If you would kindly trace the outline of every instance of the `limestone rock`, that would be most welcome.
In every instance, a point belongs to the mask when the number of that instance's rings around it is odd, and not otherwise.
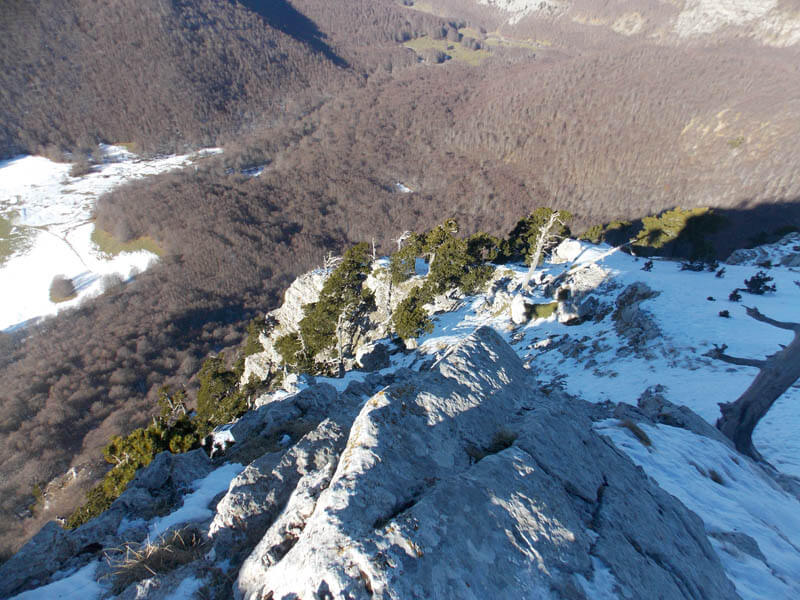
[[[74,541],[55,521],[50,521],[12,557],[0,566],[0,597],[6,598],[27,589],[44,585],[53,573],[62,568],[63,561],[71,557],[78,550]]]
[[[549,261],[552,264],[561,264],[575,261],[584,249],[582,245],[579,241],[569,238],[565,238],[552,252]]]
[[[800,266],[800,232],[793,232],[786,235],[774,244],[765,244],[754,248],[734,250],[725,262],[732,265],[749,265],[756,266],[767,262],[794,267]]]
[[[514,352],[492,329],[480,328],[426,372],[397,372],[394,383],[368,399],[351,425],[349,437],[328,484],[321,473],[296,490],[286,509],[246,561],[236,583],[236,596],[249,599],[268,597],[395,598],[585,597],[581,586],[607,570],[622,595],[638,597],[692,598],[737,598],[704,532],[702,521],[659,488],[614,447],[594,432],[581,403],[570,404],[568,398],[542,395]]]
[[[634,282],[625,288],[615,301],[616,309],[613,315],[616,330],[619,335],[627,339],[630,345],[629,351],[639,353],[643,352],[649,343],[661,335],[655,320],[644,310],[639,305],[646,300],[657,296],[659,292],[654,291],[642,282]]]
[[[580,297],[576,300],[571,298],[567,300],[560,302],[557,311],[557,318],[560,323],[569,324],[578,324],[591,319],[601,313],[601,305],[596,296],[587,296],[585,297]]]
[[[241,378],[240,383],[245,384],[249,382],[252,376],[258,381],[264,381],[268,379],[276,367],[272,355],[266,352],[260,352],[247,356],[245,359],[244,370]]]
[[[609,276],[608,270],[596,264],[575,267],[557,276],[547,283],[544,291],[545,295],[560,299],[568,297],[577,298],[598,290],[607,280]]]
[[[307,273],[295,279],[285,292],[282,305],[270,314],[276,318],[281,329],[286,333],[298,331],[298,325],[303,316],[303,305],[317,302],[323,286],[329,274],[326,270],[319,269]]]
[[[654,421],[653,422],[686,429],[700,435],[714,439],[732,448],[732,442],[716,428],[687,407],[675,405],[665,398],[665,388],[660,385],[648,387],[637,401],[638,408]]]
[[[522,294],[518,293],[513,298],[510,305],[511,317],[512,322],[517,325],[523,324],[529,321],[533,310],[533,304],[526,301],[525,297]]]
[[[330,479],[345,441],[345,431],[333,421],[326,419],[314,430],[306,435],[286,452],[272,452],[263,455],[247,466],[231,483],[228,491],[218,504],[216,514],[210,526],[209,535],[214,541],[216,554],[233,558],[243,547],[249,551],[256,544],[286,505],[291,495],[295,494],[301,479],[308,476],[315,477],[319,471],[324,471]]]

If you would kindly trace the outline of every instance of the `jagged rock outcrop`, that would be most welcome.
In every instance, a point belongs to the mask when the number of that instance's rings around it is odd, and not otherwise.
[[[483,326],[420,371],[399,369],[389,376],[372,374],[341,392],[326,384],[314,384],[292,395],[273,395],[226,429],[236,442],[212,462],[200,450],[184,455],[160,454],[136,479],[110,511],[71,533],[48,527],[1,570],[14,584],[1,590],[8,594],[45,581],[55,571],[88,563],[77,554],[91,537],[93,555],[126,541],[144,539],[149,521],[180,501],[181,491],[226,460],[247,465],[211,503],[213,517],[198,516],[192,526],[207,536],[208,550],[186,563],[126,584],[120,598],[165,597],[204,582],[241,598],[478,598],[511,597],[588,598],[601,582],[628,598],[737,598],[697,517],[659,487],[591,426],[596,408],[552,390],[545,395],[513,349],[493,330]],[[643,400],[643,409],[658,414],[671,412],[666,402]],[[46,558],[36,556],[46,544],[54,549]],[[23,576],[8,571],[28,561]]]
[[[591,430],[591,420],[565,398],[548,398],[535,390],[532,380],[511,348],[493,331],[483,327],[452,350],[427,373],[398,372],[394,383],[368,399],[353,422],[348,440],[329,486],[317,495],[303,491],[287,522],[276,521],[239,571],[237,597],[423,598],[428,597],[584,597],[582,582],[593,579],[598,569],[609,569],[618,587],[632,597],[729,598],[736,596],[706,538],[700,520],[656,486],[626,458]]]
[[[415,276],[397,285],[392,283],[386,260],[382,259],[375,262],[372,270],[364,281],[364,286],[374,294],[375,310],[353,323],[347,322],[343,325],[348,332],[343,343],[344,366],[346,370],[358,369],[375,370],[383,367],[371,365],[364,366],[358,356],[368,353],[361,348],[370,347],[375,342],[389,336],[392,313],[413,288],[420,284],[421,277]],[[282,365],[282,359],[275,346],[275,342],[282,336],[299,331],[299,324],[304,316],[303,306],[317,301],[330,271],[319,269],[301,276],[295,280],[285,293],[283,305],[267,314],[267,321],[275,324],[258,338],[264,350],[246,357],[244,371],[239,383],[247,384],[253,376],[258,381],[267,380]],[[461,298],[450,295],[441,295],[436,297],[431,305],[425,307],[432,313],[452,310]],[[385,362],[380,356],[376,356],[374,363],[379,364]],[[331,350],[325,358],[334,359],[335,351]]]
[[[767,244],[751,248],[734,250],[725,262],[731,265],[742,265],[747,264],[755,266],[766,264],[781,265],[791,267],[800,267],[800,232],[794,232],[786,235],[774,244]]]
[[[634,282],[625,288],[619,295],[615,303],[616,309],[612,315],[618,335],[628,340],[630,346],[624,350],[638,354],[647,352],[648,345],[661,335],[657,324],[648,312],[640,307],[641,303],[660,294],[642,282]]]

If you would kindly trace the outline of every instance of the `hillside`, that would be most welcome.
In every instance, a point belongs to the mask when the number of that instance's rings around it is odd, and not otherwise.
[[[494,266],[489,281],[473,296],[450,290],[427,307],[435,325],[412,345],[380,333],[390,261],[378,259],[364,284],[374,291],[377,308],[348,356],[360,356],[343,378],[291,376],[276,390],[258,395],[249,411],[214,433],[211,459],[200,448],[184,454],[160,454],[104,514],[67,533],[51,523],[2,568],[3,594],[28,590],[16,598],[42,598],[80,588],[85,598],[170,597],[252,598],[313,594],[321,588],[333,597],[375,598],[520,596],[544,594],[558,598],[650,598],[794,598],[800,590],[798,532],[797,386],[782,396],[756,430],[755,444],[770,463],[758,463],[739,453],[713,425],[720,403],[734,399],[754,377],[752,366],[729,367],[704,355],[716,342],[730,343],[731,353],[755,356],[771,353],[787,333],[746,317],[742,306],[725,295],[769,259],[776,291],[747,299],[775,319],[793,318],[800,293],[794,283],[800,258],[797,233],[776,244],[732,256],[721,277],[660,258],[647,262],[608,247],[566,240],[526,287],[524,264]],[[279,325],[261,338],[262,351],[247,358],[251,369],[272,359],[278,333],[298,326],[299,306],[316,300],[335,270],[310,272],[293,283],[281,308],[269,314]],[[422,264],[407,282],[414,286],[436,275]],[[399,305],[410,287],[400,286],[390,304]],[[548,316],[536,316],[537,308],[557,304]]]
[[[223,352],[234,362],[250,319],[277,305],[283,291],[299,274],[322,265],[326,253],[373,238],[379,252],[390,252],[401,232],[430,229],[445,215],[457,217],[464,235],[482,231],[505,237],[519,218],[539,205],[571,210],[574,233],[614,221],[633,221],[675,207],[715,206],[727,224],[709,239],[719,260],[736,248],[773,240],[800,224],[799,85],[796,3],[783,0],[654,2],[514,2],[345,0],[146,2],[73,0],[65,3],[7,1],[0,25],[0,154],[36,153],[83,164],[102,157],[98,142],[123,143],[142,161],[159,152],[182,153],[206,145],[219,145],[224,152],[189,168],[130,182],[90,203],[94,224],[118,245],[148,239],[164,252],[157,265],[128,282],[47,321],[0,334],[0,501],[3,556],[16,549],[51,515],[67,516],[106,469],[100,451],[111,435],[127,433],[151,420],[162,385],[185,389],[195,403],[200,367],[207,356]],[[33,489],[76,469],[79,484],[46,514],[29,515]],[[100,173],[73,182],[77,191]]]

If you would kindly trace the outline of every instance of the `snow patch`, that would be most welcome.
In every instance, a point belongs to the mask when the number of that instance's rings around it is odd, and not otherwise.
[[[244,469],[243,465],[236,463],[230,463],[218,468],[202,479],[195,481],[195,491],[185,496],[182,506],[171,514],[154,519],[149,528],[149,535],[152,540],[161,535],[174,526],[189,522],[203,521],[212,517],[214,512],[208,506],[216,495],[227,490],[231,481]]]
[[[675,32],[682,37],[688,37],[709,34],[727,26],[741,26],[763,18],[773,9],[777,6],[777,0],[687,0],[683,11],[678,15],[675,25]]]
[[[13,597],[9,600],[90,600],[99,599],[106,590],[95,579],[95,575],[99,562],[92,562],[69,576],[44,586],[27,591]]]
[[[524,18],[535,13],[541,13],[547,16],[553,16],[564,8],[564,3],[556,0],[478,0],[478,3],[492,7],[511,14],[508,23],[513,25],[518,23]]]
[[[14,291],[3,295],[0,305],[0,330],[16,328],[32,320],[77,305],[86,298],[102,293],[102,277],[116,273],[126,279],[147,268],[158,256],[146,251],[122,253],[112,258],[105,255],[91,242],[91,235],[94,228],[91,218],[98,197],[125,182],[186,166],[195,158],[220,152],[220,149],[207,149],[191,155],[169,156],[145,160],[137,157],[121,147],[101,146],[104,160],[89,173],[79,177],[69,177],[70,164],[56,163],[39,156],[23,156],[0,162],[0,217],[13,223],[12,235],[25,235],[25,242],[0,267],[0,289]],[[49,287],[55,275],[62,275],[75,281],[77,295],[75,299],[57,304],[49,300]]]
[[[779,488],[752,462],[719,442],[682,429],[663,425],[654,426],[639,424],[653,443],[646,448],[614,419],[596,424],[596,430],[607,436],[666,491],[676,497],[703,520],[711,542],[717,552],[726,571],[744,600],[767,598],[800,598],[800,581],[796,578],[800,570],[800,502]],[[745,533],[755,540],[765,561],[727,545],[712,534]]]

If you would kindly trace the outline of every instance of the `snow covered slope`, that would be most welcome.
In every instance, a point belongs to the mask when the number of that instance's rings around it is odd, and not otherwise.
[[[103,146],[104,159],[90,173],[77,177],[69,176],[71,164],[53,162],[43,157],[24,156],[0,162],[0,245],[9,251],[0,255],[0,289],[4,290],[0,303],[0,330],[15,328],[31,320],[77,304],[85,298],[102,292],[100,279],[105,275],[118,274],[127,279],[132,272],[144,270],[158,256],[148,251],[128,252],[112,257],[103,254],[90,240],[94,225],[90,220],[96,199],[102,194],[127,181],[186,166],[194,159],[220,150],[210,149],[191,155],[169,156],[146,160],[141,159],[121,147]],[[73,280],[77,293],[75,299],[56,304],[49,300],[50,283],[57,274]]]

